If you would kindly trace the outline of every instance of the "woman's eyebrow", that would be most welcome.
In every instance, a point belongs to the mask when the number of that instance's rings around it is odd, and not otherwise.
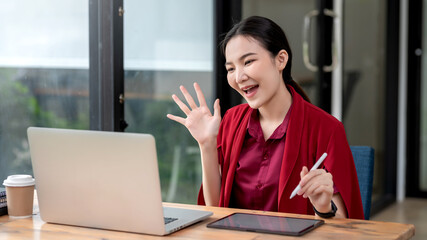
[[[243,55],[239,58],[240,61],[247,57],[252,55],[256,55],[256,53],[248,52],[250,53],[247,53]],[[230,65],[233,63],[229,62],[226,62],[225,65]]]

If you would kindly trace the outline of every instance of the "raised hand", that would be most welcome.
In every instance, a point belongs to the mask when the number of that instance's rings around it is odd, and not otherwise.
[[[212,115],[206,103],[204,95],[197,83],[194,83],[194,86],[200,106],[197,106],[195,102],[191,96],[188,92],[185,87],[181,86],[180,85],[180,89],[184,96],[189,107],[184,103],[174,94],[172,97],[175,102],[184,113],[186,116],[186,118],[181,117],[170,114],[166,114],[168,118],[184,125],[189,131],[195,140],[201,145],[202,145],[209,141],[216,143],[216,139],[221,121],[219,99],[216,100],[214,104],[214,114]]]

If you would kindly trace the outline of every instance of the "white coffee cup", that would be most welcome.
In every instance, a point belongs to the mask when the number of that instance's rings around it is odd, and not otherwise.
[[[6,188],[6,192],[8,213],[10,217],[15,218],[24,218],[32,216],[33,208],[34,189],[35,185],[35,179],[30,175],[23,175],[10,175],[4,180],[3,184]]]

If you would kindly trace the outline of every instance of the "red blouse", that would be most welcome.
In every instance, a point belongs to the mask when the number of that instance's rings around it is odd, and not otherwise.
[[[278,197],[279,179],[285,143],[285,136],[292,106],[286,115],[283,122],[279,125],[270,137],[265,141],[262,129],[260,124],[258,111],[253,111],[249,120],[246,135],[237,165],[230,201],[230,207],[270,211],[278,211],[278,205],[277,201]]]

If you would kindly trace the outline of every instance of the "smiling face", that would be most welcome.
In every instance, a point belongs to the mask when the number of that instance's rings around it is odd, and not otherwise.
[[[238,35],[229,40],[225,50],[227,77],[229,85],[242,95],[249,104],[251,108],[257,109],[268,106],[276,99],[280,99],[287,90],[282,77],[282,72],[286,65],[288,58],[287,51],[281,50],[276,56],[272,56],[256,39],[246,36]]]

